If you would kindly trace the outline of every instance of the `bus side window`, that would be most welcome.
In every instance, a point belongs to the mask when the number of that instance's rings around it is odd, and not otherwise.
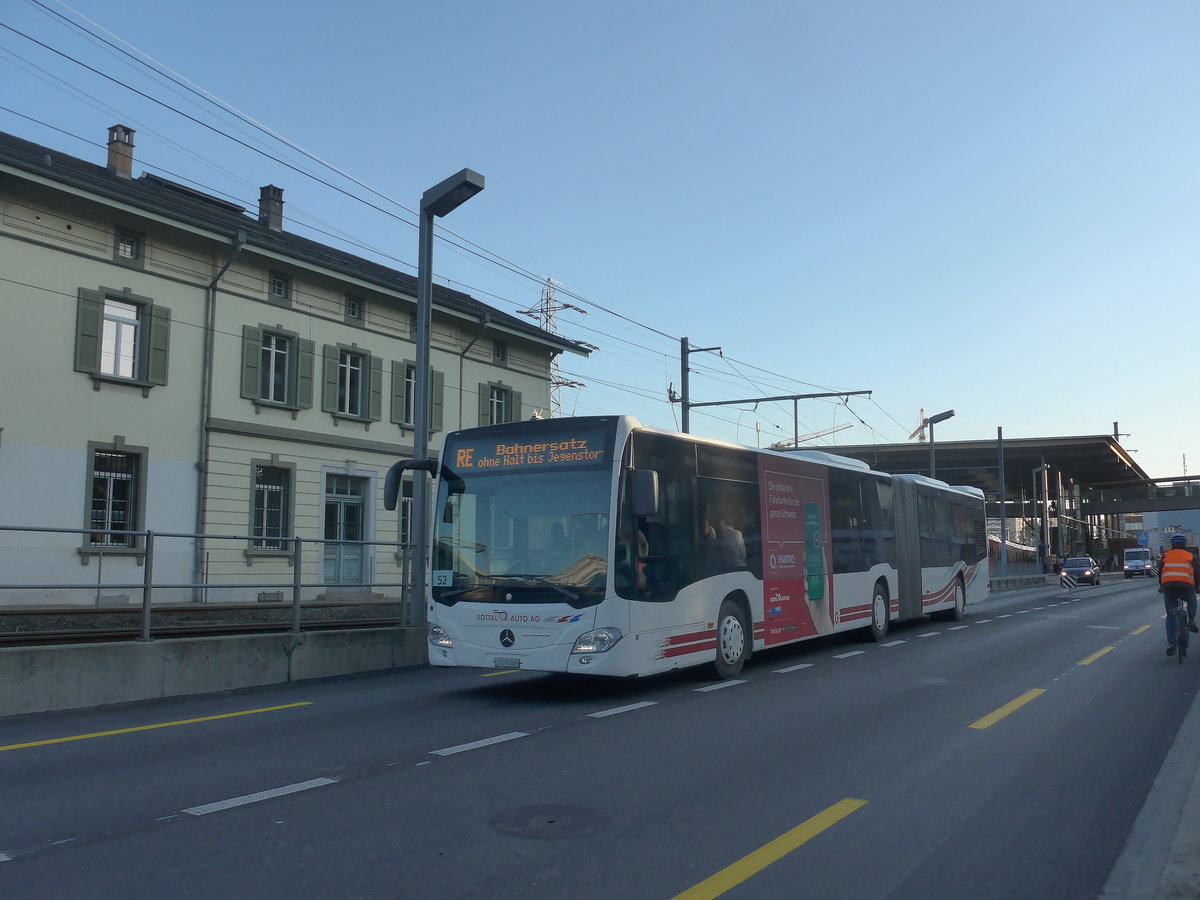
[[[853,473],[830,469],[829,476],[830,508],[830,525],[834,573],[858,571],[864,569],[863,548],[863,513],[860,492],[860,477]]]
[[[648,550],[644,562],[644,589],[638,592],[638,599],[660,602],[669,602],[688,581],[694,565],[695,541],[693,533],[695,494],[695,445],[689,441],[661,435],[634,433],[632,462],[637,468],[626,473],[628,489],[625,499],[630,506],[621,524],[639,527],[645,535]],[[644,470],[652,470],[657,476],[657,504],[653,511],[638,517],[633,516],[634,489],[631,483]]]

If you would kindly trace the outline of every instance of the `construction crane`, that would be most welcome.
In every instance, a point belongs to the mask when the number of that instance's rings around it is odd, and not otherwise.
[[[803,435],[790,439],[779,441],[771,445],[768,449],[779,451],[798,448],[798,445],[803,442],[831,434],[853,427],[854,423],[849,422],[813,433]]]
[[[911,440],[917,437],[922,442],[926,441],[925,431],[928,421],[925,416],[924,409],[922,408],[919,415],[919,422],[917,427],[906,439]]]

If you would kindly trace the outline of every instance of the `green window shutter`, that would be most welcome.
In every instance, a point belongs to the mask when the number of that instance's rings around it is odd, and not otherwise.
[[[100,344],[102,329],[103,305],[98,292],[80,288],[78,292],[75,355],[75,370],[90,373],[99,372]]]
[[[377,421],[381,420],[382,404],[382,361],[379,357],[368,356],[367,361],[369,368],[369,399],[367,416],[370,421]]]
[[[391,398],[390,421],[395,424],[400,425],[404,424],[405,374],[405,364],[399,361],[391,360]]]
[[[337,412],[338,386],[338,365],[339,355],[338,348],[333,345],[323,345],[323,377],[322,410],[329,412]]]
[[[444,373],[433,369],[431,384],[431,432],[436,432],[442,430],[444,413]]]
[[[514,390],[510,390],[510,421],[518,421],[522,419],[522,397],[520,392]]]
[[[251,399],[257,399],[260,395],[259,374],[261,357],[262,337],[262,329],[244,324],[242,343],[242,367],[240,396]]]
[[[298,347],[296,371],[296,391],[294,397],[294,405],[300,408],[311,408],[313,404],[313,393],[315,344],[312,340],[298,339]]]
[[[490,424],[490,407],[489,403],[490,389],[488,383],[480,383],[478,386],[478,396],[479,426]]]
[[[146,380],[155,385],[167,385],[171,315],[170,309],[157,305],[150,305],[146,309],[149,314],[146,318],[149,331],[147,342],[148,354],[146,373]]]

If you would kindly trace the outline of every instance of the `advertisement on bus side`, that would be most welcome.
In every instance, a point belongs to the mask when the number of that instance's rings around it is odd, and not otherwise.
[[[824,468],[800,461],[792,462],[764,456],[759,461],[761,500],[765,644],[770,645],[813,635],[828,629],[833,604],[828,535],[827,485]]]

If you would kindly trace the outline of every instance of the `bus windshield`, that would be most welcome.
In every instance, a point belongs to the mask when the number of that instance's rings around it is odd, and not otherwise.
[[[504,603],[565,603],[575,608],[598,605],[604,598],[610,548],[609,525],[612,476],[611,430],[603,427],[574,427],[568,435],[551,419],[542,435],[523,427],[519,442],[509,438],[503,425],[449,435],[443,453],[435,522],[432,592],[434,601],[449,606],[459,602]]]

